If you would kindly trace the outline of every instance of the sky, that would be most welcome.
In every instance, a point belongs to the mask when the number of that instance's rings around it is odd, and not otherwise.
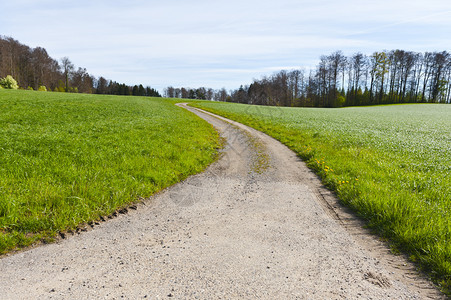
[[[162,92],[166,86],[198,88],[202,87],[234,89],[280,70],[303,69],[309,70],[317,65],[319,57],[341,49],[346,56],[358,52],[370,54],[376,51],[399,49],[418,52],[451,50],[451,0],[379,0],[375,1],[283,0],[236,0],[218,1],[194,0],[186,1],[166,0],[162,1],[126,0],[40,0],[0,0],[0,35],[11,37],[28,46],[45,48],[51,57],[58,59],[68,57],[76,67],[86,68],[90,74],[130,85],[141,84],[155,88]]]

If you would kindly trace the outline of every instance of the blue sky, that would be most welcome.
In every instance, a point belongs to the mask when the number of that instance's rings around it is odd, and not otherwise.
[[[149,85],[161,91],[167,86],[202,87],[234,89],[264,75],[269,75],[281,69],[310,68],[317,64],[320,55],[325,55],[340,49],[347,55],[359,52],[370,54],[376,51],[398,49],[417,51],[451,51],[451,2],[447,0],[427,0],[329,1],[291,0],[265,1],[244,0],[210,1],[202,0],[180,1],[170,0],[160,1],[128,0],[57,0],[23,0],[3,1],[0,16],[0,35],[10,36],[31,47],[41,46],[45,48],[53,58],[69,57],[76,67],[85,67],[91,74],[126,83]]]

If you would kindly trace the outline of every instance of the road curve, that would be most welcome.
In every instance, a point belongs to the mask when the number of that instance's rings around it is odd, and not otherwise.
[[[445,298],[402,257],[391,255],[385,245],[372,237],[362,229],[360,223],[340,205],[335,197],[323,187],[318,179],[292,151],[268,136],[238,123],[181,105],[208,121],[221,133],[226,142],[220,159],[205,171],[169,188],[139,205],[138,209],[101,224],[86,232],[43,246],[2,258],[0,262],[0,299],[212,299],[438,299]]]

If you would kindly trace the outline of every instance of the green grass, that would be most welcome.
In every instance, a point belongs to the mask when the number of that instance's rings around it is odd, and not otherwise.
[[[235,104],[208,102],[194,105],[248,125],[265,132],[287,145],[306,161],[309,167],[315,170],[321,177],[326,186],[335,191],[342,202],[351,207],[361,216],[367,220],[370,228],[389,240],[395,249],[405,252],[438,282],[445,291],[451,289],[451,105],[406,105],[328,109],[265,107]]]
[[[156,98],[108,96],[23,91],[0,90],[0,253],[26,246],[40,239],[51,239],[57,232],[74,229],[81,224],[95,220],[131,203],[138,201],[139,197],[146,197],[203,169],[215,159],[218,145],[218,136],[213,127],[185,110],[175,106],[173,101]]]

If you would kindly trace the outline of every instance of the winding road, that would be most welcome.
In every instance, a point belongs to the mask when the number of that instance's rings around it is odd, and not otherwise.
[[[187,109],[209,122],[219,131],[226,142],[220,158],[205,171],[169,188],[138,205],[137,209],[97,225],[93,229],[61,239],[57,243],[41,246],[0,259],[0,299],[261,299],[446,299],[434,286],[425,279],[401,256],[393,256],[387,247],[363,229],[361,222],[339,204],[335,196],[323,187],[318,179],[292,151],[269,136],[243,125],[181,104]]]

